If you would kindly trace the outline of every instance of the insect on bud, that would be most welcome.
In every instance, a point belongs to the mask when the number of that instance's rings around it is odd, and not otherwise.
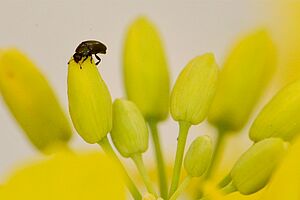
[[[123,59],[124,73],[125,87],[128,99],[134,102],[147,120],[151,120],[160,121],[166,119],[168,114],[169,102],[169,91],[170,83],[167,63],[165,54],[161,39],[154,25],[145,17],[139,17],[130,25],[125,39]]]
[[[212,159],[213,149],[212,141],[211,141],[210,137],[206,136],[201,136],[203,137],[197,137],[190,146],[187,152],[185,157],[184,164],[185,169],[190,176],[195,177],[199,177],[204,174],[210,165],[211,159]]]
[[[282,157],[284,153],[286,148],[283,140],[279,138],[269,138],[256,143],[250,147],[239,159],[235,164],[231,172],[232,183],[237,190],[241,193],[245,195],[253,194],[263,188],[267,184],[270,177],[273,171]]]
[[[118,99],[114,101],[113,108],[113,127],[111,133],[112,140],[115,146],[123,157],[129,157],[134,154],[141,153],[145,152],[148,148],[148,141],[149,136],[147,127],[143,116],[137,107],[133,102],[126,100],[122,99]]]
[[[272,99],[262,110],[257,117],[251,127],[249,135],[252,140],[256,142],[266,138],[273,137],[279,137],[285,140],[289,141],[293,139],[295,135],[300,133],[300,80],[290,84],[279,91]]]
[[[75,128],[80,135],[86,142],[91,143],[96,143],[106,136],[110,131],[112,127],[112,102],[110,94],[106,85],[98,71],[96,66],[94,62],[90,62],[90,59],[88,59],[84,62],[80,63],[76,63],[72,58],[69,63],[68,72],[68,90],[69,110],[71,117],[73,123]]]
[[[218,68],[213,55],[214,54],[208,53],[197,57],[190,61],[180,74],[177,79],[175,85],[171,94],[171,113],[174,120],[179,121],[183,121],[188,122],[195,125],[198,124],[204,120],[206,116],[210,106],[213,97],[215,93],[217,81],[218,72]]]
[[[71,137],[72,133],[69,123],[53,91],[48,82],[43,75],[31,61],[22,53],[16,49],[9,49],[0,52],[0,91],[5,102],[16,120],[34,146],[41,151],[48,153],[54,146],[67,143]]]
[[[220,129],[227,131],[239,131],[247,122],[251,113],[264,91],[267,85],[270,81],[274,73],[276,57],[273,42],[268,34],[265,30],[261,30],[249,35],[244,38],[236,44],[226,60],[220,72],[219,80],[216,94],[211,107],[208,117],[208,121]]]

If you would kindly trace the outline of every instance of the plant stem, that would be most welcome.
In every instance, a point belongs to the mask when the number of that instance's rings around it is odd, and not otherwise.
[[[157,197],[157,194],[154,189],[151,182],[146,170],[145,165],[143,161],[142,156],[140,153],[138,153],[131,156],[131,157],[135,164],[144,182],[149,193],[150,193]]]
[[[161,148],[160,140],[157,128],[157,122],[149,120],[148,122],[151,132],[154,145],[155,149],[156,160],[157,164],[157,168],[159,180],[160,192],[162,198],[166,199],[168,194],[167,182],[167,178],[165,169],[165,165],[163,155]]]
[[[106,153],[107,154],[112,157],[119,166],[125,179],[126,184],[131,194],[135,200],[141,200],[142,198],[141,194],[140,193],[134,183],[131,179],[126,171],[126,170],[121,162],[115,153],[106,135],[99,143],[98,143]]]
[[[182,121],[179,121],[179,132],[177,148],[173,173],[172,181],[169,193],[169,197],[171,197],[176,190],[177,189],[180,177],[182,163],[184,152],[186,141],[189,129],[191,125],[190,123]]]
[[[209,179],[216,169],[217,165],[218,165],[224,149],[226,141],[226,134],[224,130],[222,129],[218,129],[218,135],[216,143],[215,148],[212,159],[210,166],[208,170],[205,175],[205,179]]]
[[[185,178],[178,188],[170,198],[169,200],[176,200],[180,194],[184,191],[190,182],[192,178],[192,177],[188,175],[186,178],[185,176]]]

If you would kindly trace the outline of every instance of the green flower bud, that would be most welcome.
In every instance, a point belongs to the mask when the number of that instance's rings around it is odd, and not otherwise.
[[[158,33],[154,25],[145,17],[140,17],[131,24],[129,28],[125,39],[123,60],[124,68],[124,74],[125,86],[128,98],[136,104],[144,116],[148,120],[154,120],[158,121],[163,120],[167,117],[169,105],[169,88],[170,83],[167,63],[162,43]]]
[[[215,93],[217,81],[218,72],[218,68],[213,55],[214,54],[208,53],[197,57],[190,61],[180,74],[177,79],[175,85],[171,94],[171,113],[174,120],[179,121],[185,121],[195,125],[198,124],[204,120],[206,116],[212,101],[212,99]]]
[[[69,63],[68,72],[68,89],[69,111],[75,128],[80,135],[86,142],[91,143],[96,143],[100,141],[105,137],[112,127],[112,102],[110,94],[106,85],[98,71],[96,66],[94,62],[92,63],[88,60],[82,63],[76,63],[72,58]]]
[[[111,133],[112,140],[115,146],[123,157],[129,157],[134,154],[141,153],[145,152],[148,148],[148,144],[149,136],[147,127],[143,116],[137,107],[133,102],[126,100],[122,99],[118,99],[114,101],[113,108],[113,127]]]
[[[58,143],[66,143],[71,138],[72,132],[68,121],[53,91],[48,82],[43,75],[31,61],[22,53],[16,49],[8,49],[0,53],[0,91],[6,104],[14,117],[26,134],[29,139],[35,147],[42,151],[46,152],[54,145]]]
[[[215,125],[220,129],[228,131],[239,131],[247,122],[251,113],[264,91],[272,76],[275,69],[275,61],[276,59],[274,47],[270,37],[266,31],[261,30],[247,36],[237,43],[229,55],[221,71],[216,94],[209,113],[208,118],[209,122]]]
[[[204,174],[210,165],[211,159],[212,159],[213,149],[212,141],[211,141],[210,137],[206,136],[201,136],[203,137],[197,137],[190,146],[187,152],[185,157],[184,164],[185,169],[190,176],[195,177],[199,177]]]
[[[258,191],[264,187],[267,183],[274,169],[278,163],[282,156],[285,151],[285,146],[284,141],[279,138],[269,138],[256,143],[245,152],[239,159],[234,166],[231,172],[232,183],[239,192],[246,195],[252,194]]]
[[[279,137],[283,139],[288,141],[293,139],[295,135],[300,133],[300,80],[299,80],[285,87],[276,94],[268,104],[264,107],[255,120],[251,127],[249,135],[252,140],[256,142],[261,140],[265,138],[274,137]]]

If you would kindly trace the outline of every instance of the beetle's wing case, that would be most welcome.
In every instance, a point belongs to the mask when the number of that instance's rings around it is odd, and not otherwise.
[[[101,53],[104,54],[106,53],[107,47],[102,43],[98,41],[93,40],[90,40],[82,42],[85,44],[83,45],[87,45],[90,50],[90,53],[93,54]]]

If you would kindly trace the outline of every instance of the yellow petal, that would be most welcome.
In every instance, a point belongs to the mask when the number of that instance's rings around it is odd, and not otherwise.
[[[120,200],[125,199],[124,190],[124,185],[117,167],[115,165],[108,157],[98,153],[91,153],[79,155],[65,153],[61,153],[48,160],[38,162],[27,166],[17,171],[11,176],[3,187],[2,193],[3,199],[10,200],[30,199],[31,200],[72,200],[95,199],[101,199]]]
[[[72,134],[69,123],[53,91],[48,82],[42,74],[32,62],[22,53],[16,49],[9,49],[0,53],[0,91],[4,100],[11,112],[30,140],[39,150],[46,151],[49,147],[58,143],[66,143],[70,138]]]
[[[300,162],[299,158],[300,152],[300,138],[291,146],[287,155],[282,162],[280,166],[273,176],[271,180],[270,184],[261,200],[299,200],[300,196]]]

